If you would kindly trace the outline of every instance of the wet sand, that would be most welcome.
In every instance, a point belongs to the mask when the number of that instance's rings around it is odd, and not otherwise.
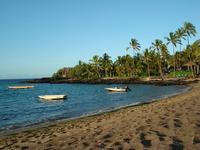
[[[134,150],[153,149],[166,150],[170,149],[175,150],[179,150],[183,149],[190,150],[200,150],[200,83],[194,83],[190,85],[192,89],[184,93],[172,97],[147,104],[125,108],[115,111],[85,118],[62,122],[38,127],[34,127],[25,131],[18,131],[17,133],[5,135],[0,135],[0,149],[61,149],[70,150],[81,149],[79,150],[88,149],[92,149],[125,150]]]

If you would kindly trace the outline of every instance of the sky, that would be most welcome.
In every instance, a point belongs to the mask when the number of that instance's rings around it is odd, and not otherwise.
[[[174,32],[186,22],[191,22],[196,28],[198,32],[200,31],[200,12],[199,8],[200,4],[200,0],[0,0],[0,79],[21,78],[30,78],[49,77],[60,68],[65,67],[73,67],[81,60],[87,62],[94,55],[101,55],[106,52],[115,60],[120,55],[132,54],[131,50],[127,52],[126,49],[129,45],[130,38],[136,38],[141,45],[142,50],[149,47],[155,39],[159,39],[164,40],[164,37],[168,36],[169,32]],[[196,37],[191,39],[191,42],[200,38],[199,33]]]

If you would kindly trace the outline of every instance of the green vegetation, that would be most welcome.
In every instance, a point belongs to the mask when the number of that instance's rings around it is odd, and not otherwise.
[[[128,78],[149,77],[154,76],[158,76],[163,79],[167,77],[194,77],[200,74],[200,68],[199,70],[200,63],[200,40],[197,40],[193,43],[191,45],[189,39],[197,34],[195,26],[188,22],[185,22],[183,27],[179,28],[174,32],[170,32],[168,37],[165,37],[163,41],[157,38],[148,49],[147,47],[144,51],[141,51],[141,47],[139,42],[134,38],[129,42],[129,46],[126,50],[133,49],[133,54],[131,57],[130,55],[118,56],[114,62],[111,58],[106,52],[101,56],[96,55],[91,58],[88,63],[83,62],[79,61],[78,65],[72,68],[64,68],[59,70],[53,75],[52,79],[56,80],[59,79],[75,79],[86,80],[93,79],[119,77]],[[173,49],[173,54],[169,54],[169,45],[171,45]],[[187,45],[184,47],[182,42],[187,39]],[[181,48],[176,48],[179,46]]]

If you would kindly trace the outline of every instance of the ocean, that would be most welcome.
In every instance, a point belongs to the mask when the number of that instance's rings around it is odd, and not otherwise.
[[[139,84],[135,84],[129,85],[130,91],[126,93],[110,93],[105,90],[106,87],[123,86],[119,84],[99,84],[95,85],[89,84],[33,84],[35,88],[29,89],[22,89],[14,90],[8,89],[8,86],[15,85],[26,85],[28,84],[19,83],[23,80],[0,80],[0,131],[15,129],[33,125],[41,123],[64,119],[69,119],[81,117],[91,115],[116,109],[127,106],[159,99],[168,97],[188,90],[188,87],[175,85],[165,86],[145,85]],[[48,101],[42,100],[37,97],[40,95],[47,95],[50,94],[67,94],[67,100],[55,101]]]

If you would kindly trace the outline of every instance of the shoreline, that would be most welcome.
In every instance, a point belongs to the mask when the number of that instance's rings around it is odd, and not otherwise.
[[[55,119],[51,120],[47,120],[43,122],[34,123],[30,125],[18,127],[17,128],[15,127],[3,130],[0,130],[0,137],[2,136],[14,134],[21,132],[24,132],[30,130],[36,130],[36,129],[45,127],[55,125],[59,123],[64,123],[69,122],[74,120],[85,119],[89,117],[97,116],[101,115],[118,111],[122,109],[126,109],[127,108],[132,107],[132,108],[144,105],[149,104],[160,101],[166,100],[169,98],[180,95],[181,94],[185,93],[191,90],[192,90],[192,86],[188,85],[176,85],[179,86],[185,86],[185,88],[183,91],[168,95],[164,95],[157,99],[145,100],[147,101],[141,102],[137,102],[129,104],[123,106],[119,106],[114,108],[112,108],[105,110],[101,110],[94,112],[89,112],[91,113],[81,115],[81,116],[69,118]]]
[[[53,80],[50,78],[41,78],[39,79],[35,79],[23,81],[22,83],[27,83],[34,84],[41,83],[58,84],[148,84],[164,86],[167,85],[185,85],[189,84],[194,83],[200,80],[200,78],[189,79],[185,78],[166,78],[165,80],[157,79],[148,79],[130,78],[108,78],[90,79],[86,80],[70,79],[61,79]]]
[[[183,138],[183,141],[180,137],[176,137],[176,134],[180,135],[179,130],[183,127],[185,122],[188,127],[191,123],[190,122],[188,126],[188,121],[185,121],[186,117],[188,119],[192,118],[196,121],[198,132],[200,125],[200,120],[196,120],[196,117],[187,117],[187,113],[191,113],[195,111],[184,112],[178,109],[182,109],[180,106],[184,107],[183,103],[186,105],[185,109],[190,109],[199,108],[200,105],[197,96],[199,96],[198,91],[200,87],[199,83],[188,84],[192,88],[184,92],[176,95],[146,103],[133,106],[129,106],[115,110],[77,119],[65,121],[59,121],[55,123],[37,127],[25,130],[15,133],[7,135],[1,135],[0,138],[3,142],[0,142],[0,147],[9,148],[19,148],[27,145],[28,143],[30,149],[34,149],[33,144],[34,146],[38,145],[40,150],[47,147],[52,147],[61,149],[68,148],[82,149],[97,148],[117,147],[121,146],[126,147],[132,147],[138,149],[142,149],[149,145],[153,148],[160,146],[154,143],[159,141],[154,137],[151,137],[154,132],[157,134],[157,132],[165,132],[165,136],[157,135],[161,139],[165,137],[167,142],[163,145],[167,146],[163,148],[177,146],[177,144],[174,139],[179,139],[178,146],[183,147],[181,146],[188,147],[197,148],[198,144],[198,140],[200,140],[199,133],[191,132],[185,132],[192,138],[188,145],[188,141]],[[131,139],[120,142],[119,134],[121,134],[130,137],[129,133],[132,133],[134,130],[133,137],[137,137],[136,139],[134,138],[132,146],[130,143]],[[147,122],[154,121],[156,123],[160,121],[165,120],[164,126],[168,123],[165,117],[169,118],[169,127],[162,127],[159,123],[155,129],[154,124]],[[51,140],[47,141],[40,139],[43,142],[39,143],[31,142],[31,138],[38,137],[43,136]],[[176,125],[170,124],[174,119],[168,116],[173,116],[176,115],[175,119],[179,118]],[[90,138],[85,140],[84,135],[88,135]],[[194,144],[195,138],[197,144],[191,145],[193,139]],[[102,136],[107,136],[105,135],[109,136],[103,140],[102,142]],[[173,104],[177,104],[177,109],[175,109]],[[109,141],[104,141],[107,139],[112,139],[108,145]],[[190,129],[184,128],[183,132],[184,131],[188,131]],[[6,146],[5,142],[8,143],[12,143],[12,144]],[[194,112],[199,115],[198,109]],[[186,116],[180,117],[184,113],[186,113]],[[24,137],[27,141],[22,142]],[[166,113],[165,109],[170,109]],[[196,134],[193,136],[190,135],[191,133]],[[66,140],[61,139],[65,136]],[[163,113],[163,115],[157,114],[159,113]],[[108,135],[111,131],[112,135]],[[76,142],[72,142],[74,138]],[[182,113],[176,112],[177,111],[181,111]],[[84,139],[79,139],[80,136]],[[128,128],[132,126],[135,128]],[[155,114],[158,118],[154,117]],[[159,109],[154,110],[159,107],[160,105]],[[169,111],[172,109],[172,113]],[[96,134],[96,132],[100,132],[100,133]],[[150,136],[148,132],[151,132]],[[129,140],[129,143],[125,142]],[[146,142],[147,145],[143,144]],[[173,131],[171,128],[172,125]],[[171,130],[167,131],[166,129]],[[140,139],[143,137],[143,140]],[[37,138],[34,140],[37,141]],[[150,129],[146,129],[150,127]],[[101,128],[101,132],[99,130]],[[181,135],[184,137],[185,135]],[[13,143],[13,139],[15,139]],[[195,103],[196,105],[192,104]]]

